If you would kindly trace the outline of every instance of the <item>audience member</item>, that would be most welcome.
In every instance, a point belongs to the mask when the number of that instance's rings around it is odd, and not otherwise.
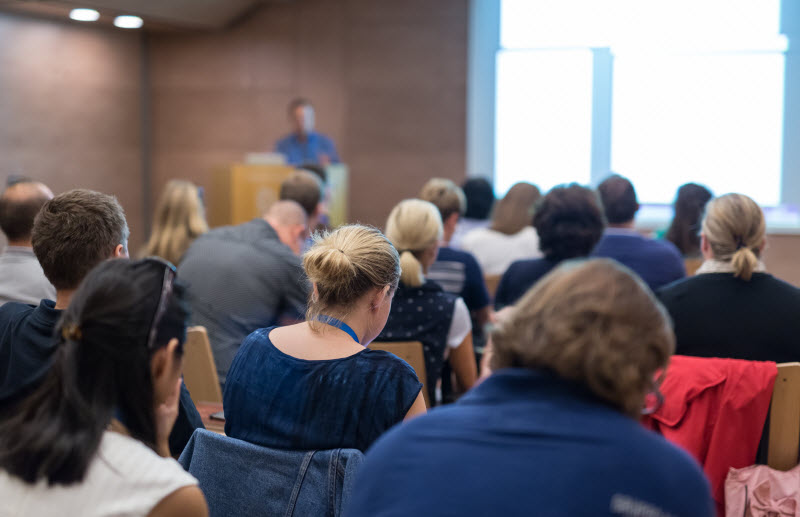
[[[633,270],[654,290],[662,286],[686,276],[686,272],[682,256],[676,247],[670,242],[646,238],[634,229],[634,220],[639,206],[634,188],[630,181],[621,176],[614,174],[602,182],[598,188],[608,225],[602,238],[593,251],[592,256],[612,258]]]
[[[49,188],[41,183],[23,180],[10,184],[0,196],[0,228],[7,238],[7,246],[0,256],[0,305],[10,301],[36,305],[43,299],[55,299],[55,289],[46,278],[32,250],[31,235],[34,219],[42,205],[54,196]]]
[[[437,207],[443,222],[443,236],[436,260],[429,268],[427,278],[437,283],[447,292],[462,297],[473,318],[473,340],[476,336],[477,332],[489,319],[489,298],[480,266],[470,253],[453,249],[448,245],[458,223],[461,214],[464,210],[465,200],[462,190],[449,179],[436,178],[427,182],[420,192],[420,199],[430,202]]]
[[[315,230],[322,219],[327,220],[327,203],[324,185],[316,174],[305,170],[296,170],[280,184],[279,199],[297,202],[304,210],[308,219],[307,223],[309,231]]]
[[[275,143],[275,151],[284,155],[288,163],[292,165],[309,164],[318,164],[324,166],[339,162],[339,157],[335,145],[329,137],[314,131],[315,123],[315,116],[314,109],[309,100],[302,98],[296,98],[288,105],[288,114],[292,127],[292,133]]]
[[[517,260],[540,257],[538,238],[535,229],[531,226],[535,204],[542,195],[536,186],[522,182],[513,185],[504,198],[495,205],[490,228],[477,228],[463,237],[461,247],[474,255],[486,275],[502,275],[511,263]]]
[[[499,310],[515,303],[539,280],[564,260],[588,256],[601,237],[605,224],[603,212],[596,193],[590,189],[574,184],[556,187],[546,194],[537,206],[533,223],[539,237],[539,247],[545,257],[514,262],[504,274],[498,286],[495,298],[495,309]]]
[[[0,496],[9,515],[58,516],[62,515],[207,516],[204,498],[195,480],[170,457],[168,436],[177,416],[187,315],[181,285],[175,281],[174,267],[151,259],[138,262],[123,260],[107,261],[89,274],[74,295],[56,331],[57,347],[53,364],[43,382],[24,403],[16,415],[0,424]]]
[[[41,384],[50,368],[59,345],[53,337],[55,328],[64,310],[70,305],[73,294],[89,271],[108,258],[126,257],[129,232],[123,209],[114,197],[90,190],[76,189],[61,194],[46,202],[35,219],[32,231],[32,246],[46,276],[56,289],[56,300],[42,299],[37,307],[15,303],[8,303],[0,307],[0,420],[14,413],[23,400]],[[187,389],[182,384],[180,396],[180,412],[170,438],[171,450],[176,454],[180,453],[195,429],[203,425]]]
[[[706,203],[713,197],[711,192],[703,186],[692,183],[686,183],[679,188],[676,199],[673,205],[674,211],[674,217],[665,235],[666,239],[674,244],[685,258],[696,258],[701,256],[699,232],[701,221]]]
[[[642,427],[638,421],[649,392],[657,390],[653,374],[665,367],[675,344],[666,315],[646,286],[625,268],[605,259],[558,267],[526,294],[493,336],[493,374],[456,403],[389,431],[370,449],[358,475],[348,513],[349,517],[423,515],[433,517],[449,515],[470,516],[501,515],[506,517],[536,515],[604,516],[633,515],[711,517],[714,513],[708,483],[696,462],[686,453]]]
[[[239,225],[215,228],[196,239],[188,249],[178,269],[181,277],[188,283],[192,310],[192,324],[204,326],[208,333],[220,381],[224,385],[228,370],[244,338],[258,329],[275,325],[284,318],[296,321],[301,318],[305,310],[308,288],[298,255],[307,232],[306,215],[302,207],[294,201],[280,201],[273,204],[265,216]]]
[[[174,264],[178,264],[191,243],[198,237],[209,230],[205,217],[205,212],[198,187],[189,181],[181,180],[171,180],[167,184],[163,193],[156,207],[151,235],[144,249],[144,256],[158,256]]]
[[[227,436],[272,448],[298,450],[353,448],[364,451],[385,431],[405,418],[426,411],[420,383],[411,367],[392,354],[366,348],[381,330],[386,322],[400,275],[400,261],[397,252],[377,229],[354,225],[316,237],[316,243],[304,256],[303,265],[313,289],[305,322],[285,327],[259,329],[245,339],[228,373],[224,396]]]
[[[463,299],[444,291],[439,285],[424,276],[435,260],[443,233],[441,217],[437,208],[431,203],[417,199],[410,199],[401,202],[391,210],[386,226],[386,235],[400,254],[401,278],[386,325],[376,341],[420,341],[423,345],[426,366],[427,386],[431,403],[436,400],[435,388],[441,378],[444,361],[448,360],[460,387],[466,391],[476,382],[477,366],[473,352],[470,315]]]
[[[765,246],[765,221],[760,207],[749,197],[739,194],[729,194],[708,202],[702,225],[701,248],[705,260],[694,276],[662,288],[657,294],[672,316],[677,343],[677,353],[690,356],[731,358],[760,361],[791,362],[800,361],[800,317],[800,290],[766,273],[764,265],[759,259]]]
[[[484,178],[473,178],[466,181],[462,186],[462,190],[466,200],[466,210],[463,217],[460,218],[453,234],[449,242],[449,247],[460,250],[463,237],[470,232],[478,228],[485,228],[489,226],[490,222],[489,218],[495,201],[494,191],[492,185]]]

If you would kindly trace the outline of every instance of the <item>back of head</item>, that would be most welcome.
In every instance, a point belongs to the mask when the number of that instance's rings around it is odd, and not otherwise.
[[[57,290],[76,288],[91,269],[112,256],[117,246],[121,244],[126,249],[129,232],[124,212],[115,197],[86,189],[76,189],[58,195],[44,204],[36,217],[32,233],[33,250],[47,278]]]
[[[706,188],[697,184],[689,183],[681,186],[678,190],[677,197],[674,204],[674,217],[664,238],[674,243],[684,256],[689,256],[698,254],[700,250],[700,243],[699,232],[702,217],[706,203],[712,198],[712,193]]]
[[[596,395],[632,417],[640,416],[646,393],[653,385],[653,373],[665,366],[674,349],[674,337],[666,312],[649,290],[630,270],[608,259],[593,260],[565,263],[542,279],[514,306],[509,316],[493,334],[492,370],[510,367],[548,370],[563,378],[584,384]]]
[[[442,238],[443,228],[441,217],[437,208],[432,203],[418,199],[407,199],[396,205],[390,213],[386,225],[386,236],[400,253],[400,265],[402,269],[401,281],[407,286],[414,287],[424,284],[423,267],[420,261],[421,254],[437,243]]]
[[[134,262],[119,259],[107,261],[90,272],[74,295],[56,330],[59,343],[52,368],[42,385],[28,397],[13,417],[0,424],[0,467],[30,484],[44,478],[50,483],[70,484],[82,480],[98,448],[102,436],[113,416],[120,420],[133,437],[155,449],[156,435],[153,388],[150,361],[153,354],[175,337],[183,344],[188,314],[183,286],[178,281],[168,284],[164,279],[173,272],[160,261],[149,259]],[[175,354],[182,354],[183,347],[179,345]]]
[[[488,219],[495,201],[494,191],[491,184],[485,178],[473,178],[468,180],[461,186],[466,199],[466,211],[464,217],[477,220],[484,220]]]
[[[736,277],[749,280],[758,266],[760,250],[765,241],[766,227],[763,212],[756,202],[747,196],[733,193],[725,195],[707,202],[701,231],[705,236],[715,259],[731,263]]]
[[[8,186],[0,196],[0,229],[6,236],[9,242],[25,242],[30,240],[35,217],[41,208],[54,195],[44,184],[28,180],[20,180]]]
[[[295,168],[297,170],[301,170],[309,172],[317,176],[319,180],[323,186],[327,184],[328,180],[328,176],[325,167],[315,163],[303,163]]]
[[[152,232],[145,249],[146,255],[161,257],[175,264],[179,263],[181,258],[192,242],[199,236],[208,231],[204,208],[201,201],[198,187],[189,181],[179,180],[171,180],[167,185],[156,207]]]
[[[323,198],[323,190],[322,183],[316,175],[310,172],[303,170],[296,170],[287,178],[281,183],[279,197],[280,200],[290,200],[299,203],[303,208],[308,216],[312,216],[315,213],[320,202]]]
[[[454,213],[464,215],[466,208],[466,200],[463,192],[455,183],[448,179],[440,178],[433,178],[424,185],[419,195],[420,199],[430,202],[436,206],[439,211],[443,222]]]
[[[613,174],[606,179],[599,185],[597,189],[601,199],[607,221],[611,225],[617,225],[632,222],[639,207],[635,190],[631,182],[627,179],[617,174]]]
[[[315,235],[314,244],[303,256],[303,265],[308,278],[316,287],[308,307],[307,319],[314,329],[317,316],[324,314],[332,316],[344,316],[354,304],[371,289],[389,286],[392,291],[396,288],[400,277],[400,261],[398,253],[386,237],[378,229],[360,225],[350,225],[341,227],[334,231]]]
[[[542,195],[535,185],[523,182],[514,184],[504,197],[496,205],[492,218],[491,229],[509,235],[514,235],[526,227],[531,225],[535,205]]]
[[[557,261],[572,258],[588,256],[601,237],[605,226],[604,216],[596,193],[590,189],[576,184],[555,187],[544,196],[537,205],[533,221],[539,237],[539,247],[547,259]]]

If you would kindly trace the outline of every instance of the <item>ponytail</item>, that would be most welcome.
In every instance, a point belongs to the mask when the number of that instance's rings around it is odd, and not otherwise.
[[[424,284],[424,280],[423,267],[413,252],[405,249],[400,256],[400,264],[402,272],[400,279],[405,286],[412,287],[418,287]]]
[[[734,253],[731,259],[731,264],[733,268],[735,277],[740,278],[746,281],[750,280],[753,272],[757,269],[759,260],[753,250],[747,247],[742,247]]]

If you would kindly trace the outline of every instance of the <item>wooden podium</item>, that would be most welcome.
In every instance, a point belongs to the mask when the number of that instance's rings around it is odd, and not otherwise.
[[[213,171],[212,186],[208,194],[208,222],[211,227],[244,223],[254,218],[262,216],[274,202],[278,200],[281,183],[296,169],[292,166],[284,165],[268,165],[235,163]],[[330,226],[335,228],[347,222],[348,169],[344,164],[330,165],[326,170],[328,177],[328,209]]]

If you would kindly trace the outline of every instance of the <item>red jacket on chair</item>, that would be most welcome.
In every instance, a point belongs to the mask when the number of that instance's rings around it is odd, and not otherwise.
[[[724,484],[729,468],[741,468],[754,464],[769,407],[777,372],[776,363],[726,359],[673,356],[668,367],[666,376],[660,389],[664,396],[664,404],[652,415],[645,418],[643,423],[694,456],[702,466],[709,479],[719,515],[724,515]]]

